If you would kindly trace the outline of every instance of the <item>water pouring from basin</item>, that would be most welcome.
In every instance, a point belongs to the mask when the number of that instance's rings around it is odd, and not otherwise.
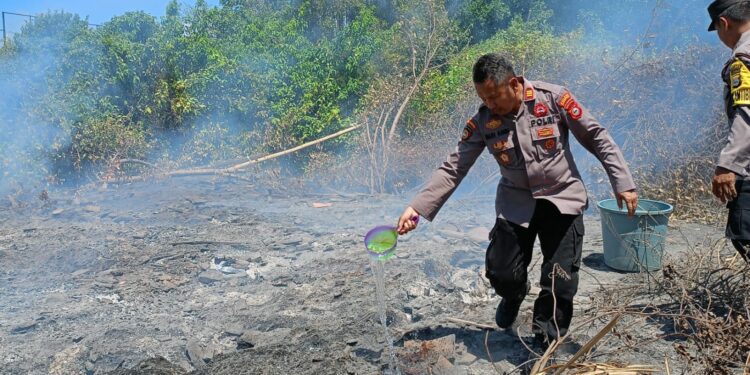
[[[371,267],[376,283],[376,292],[378,304],[378,310],[381,323],[383,327],[388,351],[388,367],[383,373],[389,375],[400,374],[398,367],[393,345],[393,341],[388,331],[387,324],[385,289],[385,262],[391,259],[395,256],[395,251],[398,239],[398,235],[397,228],[392,226],[379,226],[370,230],[366,235],[364,241]],[[419,217],[415,216],[412,220],[418,224]]]
[[[395,256],[395,252],[398,239],[398,235],[397,228],[393,226],[379,226],[370,230],[366,235],[364,240],[367,251],[371,258],[381,261],[386,261]],[[411,219],[416,223],[418,223],[420,217],[416,216]]]

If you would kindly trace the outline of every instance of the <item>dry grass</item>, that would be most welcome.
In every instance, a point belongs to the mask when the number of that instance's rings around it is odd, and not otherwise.
[[[750,267],[721,241],[714,240],[692,245],[677,261],[667,262],[659,272],[635,274],[618,284],[603,286],[600,292],[592,297],[591,308],[582,314],[566,336],[552,343],[545,353],[537,358],[530,374],[633,374],[670,373],[673,369],[683,374],[734,374],[750,372],[750,290]],[[557,352],[563,342],[569,341],[570,337],[580,335],[589,336],[585,332],[594,326],[601,327],[569,360],[561,361]],[[653,350],[652,356],[664,356],[663,365],[625,363],[627,358],[641,358]],[[676,366],[670,365],[669,358],[673,359]],[[654,330],[662,333],[654,335]]]
[[[675,261],[665,264],[660,272],[636,275],[627,283],[618,287],[610,287],[598,296],[595,306],[589,313],[596,315],[617,313],[630,318],[629,323],[620,325],[612,334],[620,341],[609,353],[633,353],[655,340],[671,346],[689,375],[694,373],[731,374],[747,369],[746,363],[750,350],[750,312],[748,305],[750,294],[750,268],[721,241],[711,243],[707,242],[693,247]],[[641,333],[647,325],[660,328],[663,334],[655,338],[647,338]]]

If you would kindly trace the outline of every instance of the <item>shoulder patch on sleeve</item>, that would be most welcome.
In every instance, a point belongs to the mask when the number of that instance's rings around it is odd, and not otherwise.
[[[578,120],[582,118],[583,114],[583,110],[577,102],[574,97],[569,91],[565,90],[560,97],[558,103],[570,116],[574,120]]]
[[[471,138],[472,134],[473,136],[473,131],[471,127],[467,124],[464,128],[462,133],[461,140],[462,141],[466,141]]]
[[[477,126],[474,119],[470,118],[467,122],[463,130],[461,138],[461,141],[466,141],[471,138],[474,133],[477,129]]]
[[[734,106],[746,105],[750,105],[750,70],[744,62],[739,59],[735,59],[730,66],[730,75],[729,83]]]

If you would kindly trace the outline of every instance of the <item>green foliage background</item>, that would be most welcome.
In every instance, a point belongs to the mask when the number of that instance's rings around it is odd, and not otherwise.
[[[719,95],[712,95],[713,66],[722,60],[713,48],[678,49],[680,37],[689,45],[706,45],[684,31],[705,28],[701,1],[635,0],[581,4],[571,0],[301,0],[267,1],[222,0],[220,6],[210,7],[200,0],[191,8],[172,1],[161,19],[142,12],[125,13],[93,29],[77,15],[61,12],[43,13],[29,22],[0,50],[0,133],[0,193],[32,184],[91,181],[103,177],[123,158],[141,159],[166,167],[201,165],[251,157],[285,149],[353,125],[376,119],[381,111],[407,102],[397,128],[398,142],[388,149],[391,154],[407,157],[382,168],[382,186],[399,186],[398,190],[417,184],[434,166],[432,153],[444,153],[453,145],[464,120],[477,106],[470,73],[475,58],[487,52],[501,51],[512,57],[517,73],[570,86],[620,140],[629,140],[629,128],[659,132],[651,127],[660,117],[653,116],[665,107],[683,114],[680,124],[715,121]],[[362,159],[363,144],[352,135],[288,157],[286,165],[297,171],[335,168],[334,163],[362,171],[373,166],[374,158],[362,165],[347,159]],[[633,46],[620,43],[629,36],[620,30],[622,23],[637,31],[668,33],[674,49],[651,49],[642,41]],[[624,150],[654,173],[670,163],[639,151],[637,144]],[[700,105],[712,108],[699,118],[684,115]],[[666,15],[685,30],[671,29],[657,22]],[[403,101],[422,69],[427,71],[408,101]],[[686,90],[692,85],[679,77],[698,77],[703,88]],[[649,20],[649,12],[631,13],[640,6],[662,12]],[[430,46],[438,46],[432,61],[421,60]],[[424,139],[434,139],[424,151]]]
[[[366,110],[361,99],[375,82],[409,75],[411,42],[423,40],[421,24],[427,6],[436,7],[453,33],[435,62],[445,67],[432,72],[414,105],[407,109],[406,122],[414,124],[428,112],[449,105],[467,93],[467,72],[474,57],[488,50],[523,48],[523,44],[544,39],[546,43],[557,43],[557,37],[548,27],[530,35],[522,31],[526,25],[521,16],[512,16],[523,7],[518,1],[468,2],[447,13],[444,3],[427,0],[410,1],[322,0],[252,2],[228,0],[213,8],[200,1],[190,8],[171,2],[161,20],[142,12],[125,13],[93,29],[77,15],[60,12],[43,13],[26,24],[0,52],[0,79],[11,95],[0,102],[1,128],[6,134],[2,155],[7,159],[20,137],[36,145],[22,148],[45,151],[26,156],[37,162],[44,157],[52,162],[44,172],[62,179],[78,179],[93,167],[101,167],[117,158],[172,158],[188,164],[206,163],[218,158],[246,156],[286,148],[333,132],[351,124],[356,113]],[[9,169],[27,169],[31,163],[3,160]]]

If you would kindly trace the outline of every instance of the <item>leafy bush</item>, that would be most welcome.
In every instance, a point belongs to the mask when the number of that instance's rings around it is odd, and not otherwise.
[[[59,153],[53,155],[59,175],[72,177],[86,173],[95,173],[108,172],[115,166],[119,166],[120,159],[144,159],[150,149],[145,130],[138,124],[131,123],[127,117],[119,116],[112,116],[80,122],[76,127],[71,136],[70,145],[61,149]]]

